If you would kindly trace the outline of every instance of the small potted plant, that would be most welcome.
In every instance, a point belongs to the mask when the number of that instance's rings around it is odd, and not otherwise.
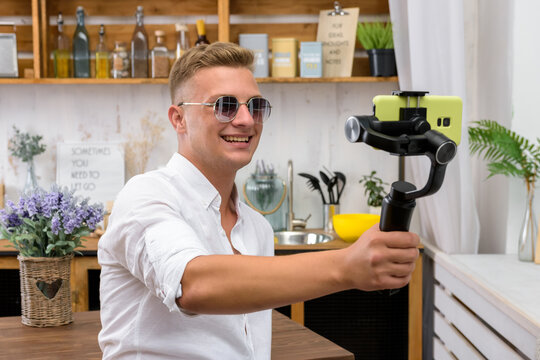
[[[29,192],[38,188],[34,167],[34,157],[42,153],[46,150],[46,146],[40,142],[43,137],[39,135],[31,135],[28,133],[22,132],[14,126],[13,127],[15,134],[9,141],[8,148],[12,156],[18,158],[27,164],[27,177],[23,192]]]
[[[518,258],[522,261],[533,261],[535,254],[535,244],[538,232],[537,221],[533,205],[534,193],[537,178],[540,167],[540,139],[537,139],[536,144],[530,142],[523,137],[492,120],[482,120],[472,123],[475,125],[468,128],[470,150],[472,155],[477,154],[488,161],[489,177],[499,174],[511,177],[521,178],[525,183],[527,195],[523,224],[520,232],[518,246]]]
[[[385,192],[384,185],[388,185],[387,183],[383,182],[383,180],[376,176],[376,171],[372,171],[369,175],[363,175],[359,183],[363,184],[364,188],[364,194],[367,195],[367,204],[369,209],[369,213],[374,214],[380,214],[383,198],[384,200]]]
[[[82,237],[89,234],[103,218],[104,212],[101,204],[90,205],[88,200],[75,197],[73,192],[54,186],[49,193],[38,189],[20,196],[18,204],[7,200],[6,208],[0,210],[0,232],[19,252],[18,259],[20,264],[22,323],[26,325],[40,327],[64,325],[72,322],[70,279],[70,263],[76,248],[81,246]]]
[[[392,25],[390,22],[385,24],[380,22],[375,22],[373,23],[358,23],[357,30],[357,38],[367,52],[369,59],[371,76],[383,76],[385,77],[397,75],[397,71],[395,58],[393,38]]]

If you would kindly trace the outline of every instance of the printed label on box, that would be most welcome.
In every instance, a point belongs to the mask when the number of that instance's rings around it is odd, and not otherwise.
[[[301,60],[300,71],[300,76],[303,77],[319,78],[322,77],[322,42],[301,42],[301,51],[300,56]]]

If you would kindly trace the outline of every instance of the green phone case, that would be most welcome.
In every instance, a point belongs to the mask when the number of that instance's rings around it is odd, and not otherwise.
[[[426,107],[427,120],[430,125],[432,130],[437,130],[452,140],[458,145],[461,139],[462,121],[462,101],[460,97],[454,96],[447,96],[428,95],[419,97],[420,101],[419,107]],[[378,95],[373,98],[374,110],[374,115],[381,121],[399,121],[400,108],[407,108],[407,97],[392,95]],[[410,97],[409,107],[417,107],[417,97]]]

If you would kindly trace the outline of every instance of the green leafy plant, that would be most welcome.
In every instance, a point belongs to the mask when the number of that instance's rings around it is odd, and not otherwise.
[[[368,196],[367,202],[368,206],[375,207],[381,206],[385,195],[384,185],[388,185],[387,183],[383,182],[383,180],[376,176],[376,171],[372,171],[369,175],[364,175],[359,182],[364,185],[364,194]]]
[[[8,148],[10,151],[12,156],[19,158],[24,162],[28,162],[32,161],[33,157],[42,153],[46,150],[46,145],[42,144],[41,141],[43,137],[39,135],[31,135],[25,132],[22,132],[14,126],[13,127],[15,134],[9,141]]]
[[[489,162],[487,166],[490,173],[488,178],[495,175],[499,174],[511,177],[521,178],[525,181],[528,193],[534,190],[540,164],[540,139],[537,138],[536,144],[530,142],[525,138],[512,131],[492,120],[483,120],[472,123],[476,125],[468,128],[471,155],[477,154]]]
[[[370,23],[358,23],[357,30],[357,40],[361,43],[365,50],[376,49],[393,49],[394,47],[393,39],[392,24],[389,22],[385,24],[380,22],[374,22]]]
[[[18,205],[8,200],[5,209],[0,209],[0,233],[13,244],[23,257],[61,257],[75,252],[75,248],[81,246],[81,238],[89,234],[103,218],[104,212],[101,204],[90,205],[87,198],[83,199],[74,196],[73,192],[53,186],[52,190],[48,192],[38,189],[31,193],[21,195]]]

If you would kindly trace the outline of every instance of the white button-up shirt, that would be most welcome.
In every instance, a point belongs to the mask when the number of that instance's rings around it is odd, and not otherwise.
[[[271,310],[239,315],[193,315],[181,310],[175,300],[182,295],[181,279],[187,263],[195,257],[213,254],[234,254],[221,224],[219,209],[221,197],[214,187],[192,163],[176,152],[165,168],[134,177],[125,186],[116,199],[107,230],[98,245],[98,259],[101,266],[100,294],[102,330],[99,335],[99,343],[106,359],[270,359],[271,347]],[[236,192],[234,197],[238,219],[231,233],[231,243],[243,255],[272,256],[274,251],[273,233],[270,224],[259,214],[239,201]]]

